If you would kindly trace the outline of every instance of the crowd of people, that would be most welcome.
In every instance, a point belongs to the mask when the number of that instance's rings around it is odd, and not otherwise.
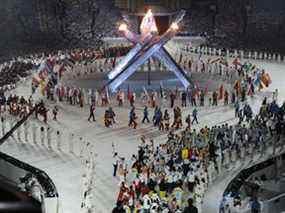
[[[12,60],[4,63],[0,65],[0,88],[3,90],[10,90],[14,88],[15,88],[15,86],[16,82],[22,78],[24,78],[29,75],[29,72],[34,66],[30,58],[25,59],[19,58],[18,59]]]
[[[254,117],[250,106],[244,102],[248,96],[253,96],[255,92],[270,84],[270,79],[264,70],[259,69],[249,62],[242,64],[236,60],[231,67],[220,57],[217,61],[204,60],[192,61],[183,61],[179,62],[193,71],[204,73],[214,73],[234,81],[234,85],[227,86],[222,85],[215,91],[209,92],[207,86],[201,87],[195,84],[195,89],[188,89],[184,91],[168,91],[161,89],[160,94],[155,91],[149,93],[145,89],[141,95],[141,101],[144,106],[142,123],[152,121],[154,126],[158,126],[159,130],[168,132],[168,140],[155,148],[153,141],[148,142],[143,136],[137,153],[127,162],[126,158],[119,157],[118,153],[114,153],[114,176],[120,176],[120,190],[114,212],[132,212],[140,210],[147,212],[198,212],[203,201],[203,197],[209,185],[224,168],[228,168],[239,159],[245,159],[247,154],[252,157],[255,153],[255,147],[263,156],[269,143],[267,139],[274,136],[275,140],[279,140],[284,132],[284,121],[285,105],[279,107],[276,101],[279,91],[275,91],[275,99],[271,104],[265,99],[262,104],[259,114]],[[116,114],[111,106],[110,97],[107,90],[100,91],[64,86],[54,83],[50,77],[41,93],[52,101],[64,101],[72,105],[78,105],[82,107],[89,104],[90,112],[89,121],[96,121],[95,116],[97,104],[107,108],[104,115],[104,123],[106,127],[111,127],[116,121]],[[233,104],[235,108],[235,114],[239,119],[238,125],[232,126],[227,124],[195,130],[192,125],[194,122],[199,123],[197,106],[216,106],[220,100],[224,105]],[[12,114],[21,118],[28,114],[35,105],[31,96],[27,101],[25,98],[14,95],[6,96],[4,88],[0,95],[1,114],[7,110]],[[123,106],[127,96],[131,109],[129,115],[129,127],[137,128],[139,116],[136,112],[136,93],[128,91],[126,96],[123,90],[119,90],[114,97],[119,107]],[[10,75],[8,69],[16,73],[20,70],[28,71],[35,65],[31,62],[16,62],[4,67],[3,70],[15,79],[14,74]],[[173,120],[167,109],[162,110],[158,101],[159,97],[163,100],[169,101],[169,105],[173,110]],[[47,123],[47,109],[42,101],[34,114],[42,114]],[[79,53],[78,59],[76,55],[68,58],[82,62],[89,59],[89,52]],[[193,108],[192,115],[188,114],[184,121],[182,117],[182,108],[191,105]],[[149,106],[154,109],[153,117],[149,118]],[[52,111],[55,121],[58,111],[56,107]],[[186,122],[186,128],[178,133],[174,130],[181,129]],[[66,60],[65,56],[61,58],[59,53],[59,60]],[[181,99],[181,108],[176,105]],[[90,52],[90,58],[94,57],[94,53]]]
[[[208,91],[208,86],[201,87],[197,86],[193,89],[188,89],[184,91],[180,91],[176,88],[175,90],[166,90],[161,88],[159,92],[155,91],[148,92],[145,88],[141,93],[140,98],[137,98],[137,94],[128,89],[127,93],[120,88],[112,98],[108,92],[108,90],[103,90],[99,91],[94,89],[88,89],[66,86],[46,87],[46,91],[48,99],[68,102],[72,105],[78,105],[82,107],[87,104],[90,105],[90,114],[89,118],[95,116],[96,107],[100,105],[104,107],[117,105],[120,107],[124,106],[127,98],[129,103],[128,106],[131,106],[129,126],[136,128],[138,121],[134,106],[138,103],[145,105],[144,111],[143,113],[144,117],[143,121],[148,121],[148,107],[155,108],[154,116],[156,121],[155,123],[163,129],[169,125],[168,111],[163,114],[159,106],[162,105],[168,105],[167,101],[172,109],[179,102],[182,107],[193,106],[191,107],[204,106],[217,106],[220,101],[225,105],[232,104],[238,112],[239,106],[237,99],[242,102],[246,100],[248,96],[253,97],[256,92],[264,87],[267,87],[271,82],[270,78],[264,70],[260,71],[253,65],[249,63],[241,64],[238,65],[235,63],[236,68],[234,70],[234,84],[232,85],[221,84],[217,91]],[[115,114],[113,108],[109,114],[107,109],[104,117],[106,126],[112,126]],[[231,76],[223,70],[224,65],[220,66],[216,65],[214,66],[221,67],[215,72],[220,76]],[[176,125],[179,129],[179,118],[180,120],[179,111],[182,110],[178,107],[175,114],[177,119]],[[196,65],[202,69],[196,68],[201,72],[205,72],[203,65]],[[278,91],[276,90],[274,95],[278,96]],[[205,63],[200,61],[199,63]],[[212,71],[206,71],[211,73]]]
[[[119,176],[120,180],[120,189],[117,200],[117,205],[112,212],[137,212],[142,209],[146,212],[186,212],[189,204],[191,209],[193,203],[199,210],[203,201],[203,196],[207,188],[222,171],[235,165],[239,159],[242,162],[245,158],[249,157],[253,158],[255,154],[259,153],[264,156],[268,147],[273,144],[279,144],[284,145],[280,137],[285,134],[284,130],[285,124],[284,120],[285,110],[285,104],[279,106],[274,99],[270,104],[266,98],[262,102],[259,113],[255,116],[248,117],[246,113],[251,106],[246,105],[239,110],[241,116],[238,123],[235,125],[224,124],[219,126],[208,127],[206,126],[198,131],[192,128],[187,128],[177,134],[170,128],[167,141],[155,147],[153,140],[147,141],[143,136],[136,155],[135,153],[128,162],[125,158],[119,157],[118,153],[114,153],[114,176]]]
[[[21,119],[25,117],[36,107],[35,111],[35,118],[39,119],[39,115],[43,116],[43,120],[46,124],[47,122],[49,109],[46,106],[42,100],[38,104],[34,101],[32,96],[31,95],[28,99],[21,96],[21,97],[17,95],[13,94],[7,95],[2,91],[0,91],[0,113],[1,117],[8,113],[16,118]],[[55,106],[52,111],[53,116],[52,120],[57,120],[57,118],[58,108]]]

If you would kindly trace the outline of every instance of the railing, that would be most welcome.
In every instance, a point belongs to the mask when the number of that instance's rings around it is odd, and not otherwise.
[[[41,194],[39,199],[38,199],[41,203],[43,213],[58,213],[58,193],[56,188],[53,182],[47,174],[43,171],[23,162],[16,159],[4,153],[0,152],[0,169],[1,167],[0,175],[11,182],[15,184],[16,186],[21,183],[20,178],[26,177],[27,175],[31,175],[39,182]],[[14,125],[11,130],[4,135],[0,140],[0,145],[6,142],[9,137],[31,116],[38,107],[37,104],[30,112],[30,113],[23,118]],[[21,208],[21,205],[18,206]],[[18,210],[21,211],[21,209]]]
[[[28,175],[32,175],[38,182],[40,186],[41,190],[41,196],[42,200],[40,200],[42,207],[42,213],[57,213],[58,205],[58,193],[56,188],[53,182],[47,174],[43,171],[23,162],[16,159],[4,153],[0,152],[0,160],[1,176],[17,186],[21,183],[19,179]]]
[[[248,179],[253,177],[257,175],[256,174],[261,172],[265,170],[275,169],[275,165],[278,158],[284,160],[285,158],[285,153],[284,153],[277,157],[274,157],[263,162],[257,164],[241,171],[228,185],[225,190],[223,194],[224,197],[230,194],[234,195],[235,194],[240,194],[243,189],[241,188],[245,187],[250,184],[248,181]],[[268,200],[263,200],[262,203],[262,213],[279,212],[284,211],[285,207],[285,193],[281,194]],[[274,173],[270,172],[266,172],[269,176],[273,176],[270,178],[274,178]],[[245,213],[250,212],[247,208],[241,211],[241,212]]]
[[[260,163],[248,168],[241,171],[228,185],[225,190],[223,194],[224,196],[230,193],[234,193],[234,194],[238,193],[241,188],[250,176],[251,176],[255,173],[271,166],[275,163],[275,158],[272,158],[264,162]],[[284,155],[285,157],[285,154]]]
[[[264,201],[263,210],[264,213],[277,212],[281,212],[285,210],[285,193],[283,193],[266,201]]]
[[[282,55],[278,53],[261,52],[253,51],[249,51],[233,49],[223,49],[213,48],[205,46],[202,46],[196,47],[187,46],[183,48],[183,51],[190,53],[194,53],[199,54],[213,56],[219,56],[234,57],[234,58],[238,57],[242,59],[266,60],[270,61],[281,62],[285,63],[285,55]]]
[[[14,125],[1,139],[0,137],[0,146],[5,142],[6,142],[9,137],[22,125],[23,125],[26,120],[27,122],[27,120],[35,111],[36,110],[37,110],[38,105],[36,105],[30,112]]]

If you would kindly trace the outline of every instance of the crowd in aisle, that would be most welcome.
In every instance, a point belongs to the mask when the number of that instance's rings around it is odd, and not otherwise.
[[[256,155],[265,156],[268,147],[275,146],[274,151],[278,145],[284,146],[283,140],[285,125],[284,119],[285,111],[285,104],[279,106],[275,101],[269,102],[265,97],[257,115],[248,117],[245,112],[245,109],[241,110],[242,115],[236,125],[224,124],[211,127],[206,126],[199,130],[188,128],[177,133],[173,129],[169,129],[168,140],[155,147],[154,141],[142,137],[137,153],[133,155],[130,160],[120,157],[118,153],[114,152],[114,176],[118,176],[120,180],[120,188],[117,200],[117,205],[112,212],[138,212],[142,210],[145,212],[188,212],[186,208],[192,208],[192,203],[200,210],[203,201],[203,197],[208,187],[222,171],[236,166],[238,162],[242,163],[247,158],[252,158]]]

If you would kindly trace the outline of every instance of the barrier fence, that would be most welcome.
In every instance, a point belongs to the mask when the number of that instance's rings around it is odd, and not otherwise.
[[[43,171],[28,164],[18,160],[4,153],[0,152],[0,166],[1,170],[6,172],[1,172],[1,176],[7,179],[11,182],[15,184],[16,188],[21,183],[20,178],[26,177],[28,175],[34,177],[38,182],[40,186],[41,192],[40,198],[41,206],[43,213],[58,213],[58,193],[56,188],[53,182],[49,176]],[[19,211],[23,210],[19,202]]]
[[[254,192],[251,190],[258,190],[255,183],[248,180],[252,179],[266,173],[266,178],[275,179],[278,172],[273,172],[279,169],[276,165],[281,158],[281,165],[285,158],[285,152],[279,156],[273,157],[267,160],[254,165],[239,172],[230,182],[227,186],[223,194],[223,197],[240,195],[242,200],[246,199],[247,195],[246,194],[246,190],[248,194],[249,193],[248,189],[250,189],[252,194]],[[279,195],[271,198],[267,200],[263,200],[261,205],[263,213],[275,212],[279,212],[284,209],[285,205],[284,204],[285,194],[283,192]],[[251,212],[247,207],[240,212],[246,213]]]
[[[242,59],[246,59],[263,60],[272,61],[282,63],[280,62],[285,63],[285,56],[278,53],[261,52],[253,51],[249,51],[233,49],[219,49],[205,46],[201,46],[197,47],[185,46],[187,47],[182,48],[185,52],[199,54],[209,56],[219,56],[232,57],[234,58],[239,57]]]

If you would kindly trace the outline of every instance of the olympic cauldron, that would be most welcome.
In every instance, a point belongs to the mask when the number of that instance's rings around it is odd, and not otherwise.
[[[157,60],[161,61],[169,70],[173,72],[180,81],[185,88],[194,87],[194,85],[189,77],[185,73],[183,69],[178,65],[172,57],[163,46],[176,35],[179,29],[178,25],[182,20],[186,12],[182,10],[178,15],[167,31],[163,35],[159,36],[157,28],[154,17],[150,9],[146,14],[142,21],[140,28],[142,34],[137,34],[130,31],[125,23],[121,24],[119,28],[120,33],[122,33],[125,38],[135,45],[129,52],[108,75],[108,81],[106,86],[108,86],[112,92],[115,92],[120,85],[126,80],[142,65],[149,59],[153,57]]]

